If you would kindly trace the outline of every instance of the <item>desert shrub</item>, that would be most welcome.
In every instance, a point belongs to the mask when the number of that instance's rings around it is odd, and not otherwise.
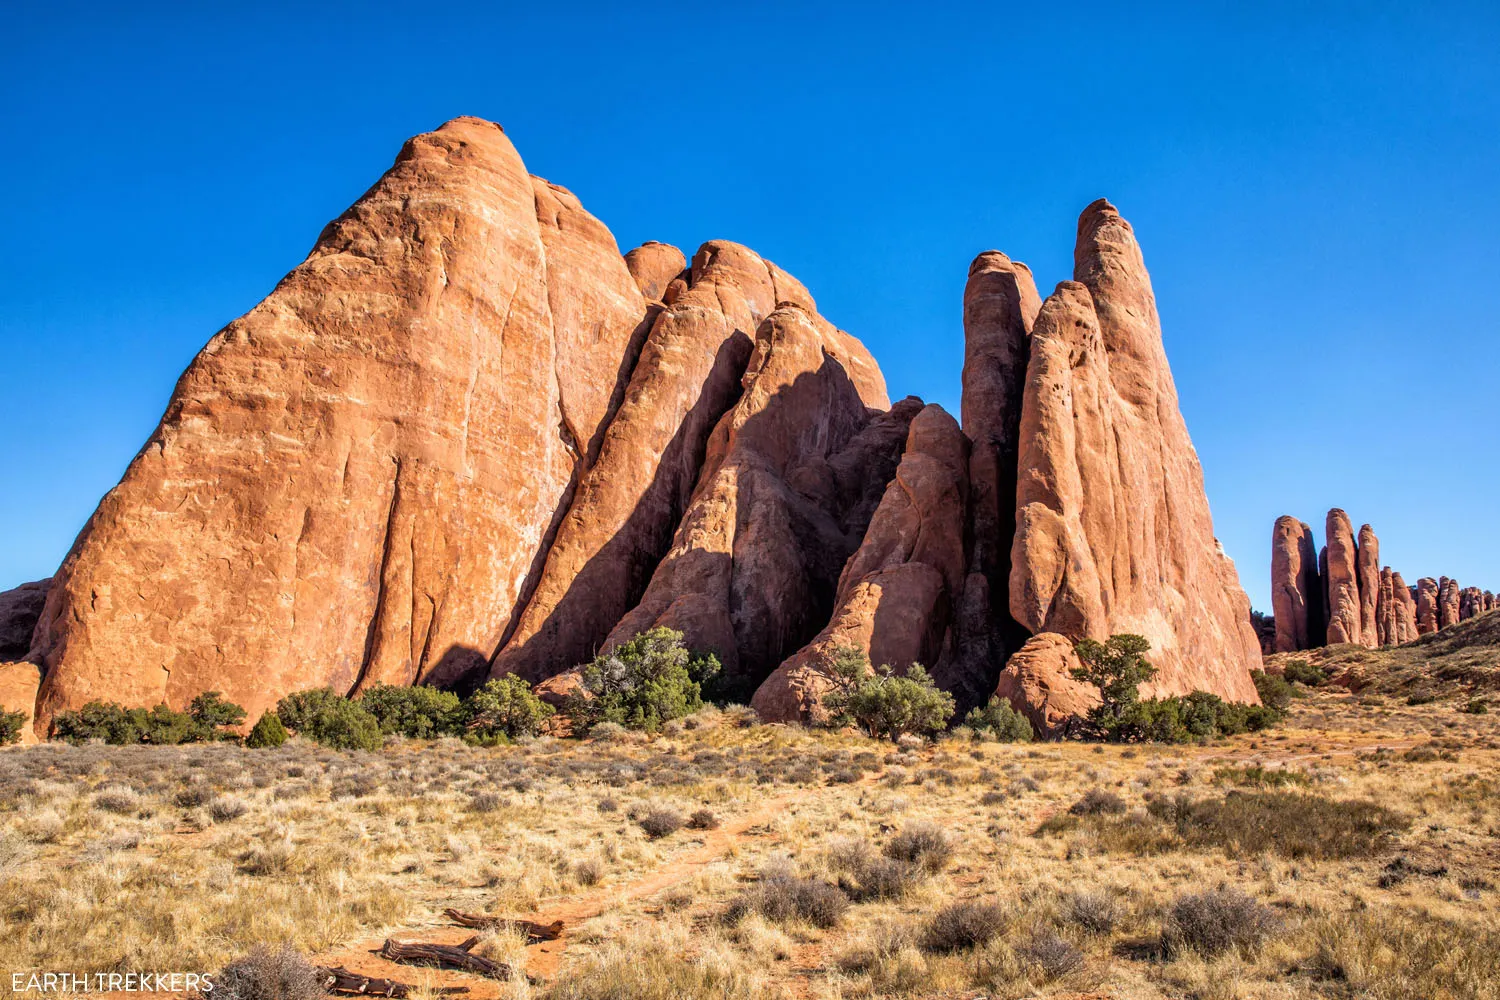
[[[1208,891],[1181,896],[1172,904],[1163,923],[1162,948],[1168,956],[1177,956],[1187,949],[1209,958],[1231,951],[1249,952],[1254,950],[1279,928],[1281,922],[1274,912],[1237,889],[1222,887]]]
[[[708,809],[700,809],[693,812],[689,818],[687,825],[690,829],[701,830],[711,830],[719,827],[720,822],[714,812]]]
[[[1050,929],[1038,928],[1032,932],[1028,940],[1015,949],[1018,956],[1040,971],[1043,979],[1048,981],[1059,978],[1076,970],[1084,964],[1085,957],[1082,951]]]
[[[998,790],[992,789],[984,792],[980,798],[980,804],[986,806],[993,806],[1002,804],[1007,800],[1008,796],[1005,792]]]
[[[592,886],[600,882],[603,876],[603,865],[598,859],[585,859],[575,863],[573,869],[574,877],[581,886]]]
[[[617,811],[619,807],[617,800],[611,797],[606,797],[599,800],[596,807],[599,812],[604,813],[612,813]]]
[[[1308,686],[1320,686],[1327,682],[1328,675],[1324,668],[1313,665],[1306,660],[1300,659],[1294,659],[1286,663],[1283,672],[1283,676],[1287,682],[1301,683]]]
[[[192,741],[199,732],[194,720],[188,713],[176,712],[164,704],[158,704],[148,711],[143,709],[132,709],[127,712],[139,742],[160,746],[172,746]]]
[[[1150,642],[1142,636],[1133,634],[1112,635],[1105,643],[1086,638],[1076,643],[1075,652],[1082,665],[1071,670],[1073,678],[1098,688],[1102,703],[1089,711],[1090,719],[1107,730],[1124,718],[1127,710],[1139,701],[1138,686],[1156,676],[1156,668],[1143,656],[1150,648]]]
[[[1118,907],[1113,897],[1102,892],[1074,891],[1065,898],[1062,907],[1063,915],[1067,920],[1092,934],[1107,934],[1114,929],[1119,917]]]
[[[214,979],[213,993],[217,1000],[320,1000],[324,995],[321,979],[317,971],[303,956],[287,944],[273,950],[261,946],[226,966]]]
[[[514,675],[505,675],[488,681],[471,695],[465,707],[468,715],[466,739],[472,742],[491,743],[539,734],[555,712],[554,708],[541,700],[526,681]]]
[[[191,719],[191,740],[196,741],[208,741],[224,739],[236,739],[235,735],[227,730],[244,723],[247,713],[241,706],[223,700],[219,691],[207,691],[196,696],[189,705],[188,714]]]
[[[490,813],[496,811],[505,805],[505,798],[498,793],[491,791],[483,791],[471,796],[468,806],[469,811],[479,813]]]
[[[93,804],[94,808],[103,811],[121,815],[128,815],[134,813],[139,807],[139,800],[135,793],[126,788],[114,788],[105,790],[94,797]]]
[[[753,912],[774,923],[783,923],[797,918],[820,928],[829,928],[837,925],[850,904],[847,896],[838,888],[815,879],[796,876],[786,871],[777,870],[762,874],[760,882],[752,889],[735,898],[724,915],[725,923],[736,925]]]
[[[1006,909],[998,904],[969,900],[953,903],[939,910],[929,921],[923,930],[920,941],[923,950],[936,953],[948,953],[967,950],[986,945],[1003,931],[1007,923]]]
[[[1168,823],[1188,846],[1219,848],[1231,857],[1253,857],[1265,852],[1295,859],[1337,859],[1369,856],[1385,846],[1396,831],[1404,830],[1410,823],[1404,816],[1376,803],[1362,800],[1336,801],[1305,792],[1279,791],[1231,791],[1221,799],[1192,799],[1185,795],[1152,799],[1147,805],[1151,815]]]
[[[52,736],[75,745],[80,745],[91,740],[99,740],[114,745],[124,745],[139,742],[140,733],[130,714],[119,705],[100,701],[92,701],[75,710],[60,712],[54,718],[52,724]]]
[[[27,723],[27,714],[21,711],[12,711],[0,709],[0,746],[20,743],[23,728]]]
[[[1006,698],[993,697],[985,707],[972,709],[964,721],[964,725],[978,733],[984,734],[1000,742],[1030,742],[1034,736],[1033,728],[1025,716],[1016,711]]]
[[[209,806],[209,813],[214,822],[219,823],[228,822],[238,818],[246,813],[249,807],[245,802],[237,798],[226,797],[213,800]]]
[[[279,717],[272,710],[264,714],[251,730],[244,743],[247,747],[255,749],[274,748],[283,745],[289,736]]]
[[[906,860],[875,855],[870,844],[860,839],[835,843],[828,853],[828,866],[838,877],[838,886],[851,898],[858,902],[900,899],[919,883],[923,875],[921,867]]]
[[[1135,701],[1124,708],[1118,718],[1104,719],[1098,722],[1106,738],[1115,742],[1140,742],[1179,743],[1266,729],[1284,717],[1282,711],[1267,705],[1258,706],[1227,702],[1212,693],[1196,691],[1188,695]]]
[[[214,798],[214,792],[210,787],[200,784],[192,784],[182,788],[173,796],[173,801],[176,806],[183,808],[196,808],[209,804]]]
[[[358,703],[339,695],[331,689],[313,689],[288,695],[278,702],[277,715],[286,728],[332,749],[353,750],[377,750],[383,744],[379,721]]]
[[[410,738],[431,738],[461,734],[463,726],[463,706],[457,694],[425,685],[407,687],[378,684],[365,691],[358,700],[359,704],[377,720],[382,733],[406,736]]]
[[[1263,704],[1278,711],[1288,708],[1295,694],[1289,678],[1260,670],[1255,670],[1250,674]]]
[[[650,839],[655,840],[669,835],[681,829],[685,824],[684,818],[674,810],[667,808],[653,808],[638,819],[637,823]]]
[[[1119,795],[1104,789],[1094,788],[1087,792],[1068,809],[1072,815],[1099,815],[1106,814],[1117,815],[1126,812],[1126,804]]]
[[[919,821],[908,824],[886,844],[884,852],[887,857],[914,865],[934,874],[946,867],[953,855],[953,847],[948,837],[935,823]]]
[[[898,675],[886,664],[859,682],[843,703],[843,711],[873,738],[887,737],[898,744],[903,737],[919,734],[935,735],[945,727],[955,709],[954,696],[937,688],[921,664],[913,664],[904,675]]]
[[[1219,768],[1214,771],[1214,781],[1221,783],[1242,786],[1265,787],[1281,787],[1293,785],[1306,786],[1311,781],[1303,772],[1280,768],[1267,769],[1259,765],[1250,765],[1245,767],[1227,767]]]
[[[1483,698],[1470,698],[1468,701],[1460,710],[1468,714],[1487,714],[1489,710],[1488,704]]]
[[[719,663],[713,655],[695,656],[684,646],[682,633],[658,626],[602,653],[581,669],[580,690],[567,698],[563,710],[579,733],[601,722],[610,722],[655,733],[666,720],[682,718],[702,708],[701,684],[719,672]]]

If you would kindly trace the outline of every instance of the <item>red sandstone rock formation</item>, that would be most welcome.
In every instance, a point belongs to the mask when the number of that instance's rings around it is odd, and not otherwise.
[[[625,263],[643,296],[649,301],[661,301],[672,281],[679,277],[690,280],[686,271],[687,262],[678,247],[655,241],[649,241],[625,254]]]
[[[22,744],[33,744],[38,742],[38,734],[34,730],[34,709],[41,678],[39,667],[33,663],[22,661],[0,662],[0,710],[22,712],[25,717],[20,734]]]
[[[182,377],[156,432],[84,528],[56,578],[31,651],[45,666],[40,716],[102,696],[131,705],[184,704],[199,691],[217,689],[255,715],[290,690],[451,676],[486,662],[503,633],[524,580],[616,395],[645,303],[610,234],[566,191],[531,177],[498,125],[461,118],[407,143],[390,172],[323,233],[311,254],[260,305],[215,336]]]
[[[23,658],[30,649],[35,626],[41,615],[52,582],[51,578],[23,584],[11,590],[0,593],[0,661]]]
[[[605,645],[614,645],[659,624],[684,632],[689,646],[718,654],[724,669],[724,684],[747,697],[788,655],[808,642],[828,622],[839,577],[849,556],[855,551],[898,460],[909,424],[921,405],[912,399],[872,418],[870,409],[885,407],[883,383],[859,380],[860,370],[878,372],[862,347],[799,304],[786,304],[760,324],[741,399],[713,431],[699,484],[669,551],[654,572],[641,600],[611,631]]]
[[[1394,622],[1389,644],[1398,645],[1415,640],[1419,634],[1417,620],[1417,606],[1412,590],[1405,582],[1400,572],[1392,571],[1392,594],[1395,604],[1393,615]]]
[[[1323,599],[1311,527],[1293,517],[1283,515],[1274,523],[1272,545],[1272,601],[1275,624],[1274,652],[1292,652],[1316,647],[1325,644],[1321,620]]]
[[[1080,220],[1074,281],[1063,282],[1041,308],[1033,330],[1021,420],[1017,526],[1012,551],[1010,606],[1015,619],[1034,633],[1054,632],[1073,639],[1127,632],[1147,636],[1159,674],[1147,694],[1209,690],[1236,701],[1258,702],[1249,672],[1260,664],[1259,646],[1249,622],[1249,603],[1215,541],[1200,468],[1182,419],[1164,350],[1152,290],[1131,228],[1106,201],[1090,205]]]
[[[1039,736],[1050,737],[1062,734],[1073,719],[1086,715],[1089,710],[1100,703],[1098,690],[1072,678],[1071,670],[1082,666],[1075,653],[1073,640],[1056,633],[1045,632],[1035,636],[1010,658],[1000,676],[995,695],[1006,699],[1029,720]]]
[[[817,637],[784,662],[760,685],[751,704],[766,721],[816,721],[822,716],[820,698],[828,691],[826,665],[835,646],[854,645],[865,651],[874,665],[887,664],[903,671],[915,663],[933,666],[950,643],[951,615],[965,584],[967,562],[964,535],[968,493],[969,441],[952,417],[936,405],[928,405],[912,420],[904,452],[894,478],[886,490],[859,547],[842,570],[832,619]],[[943,686],[952,688],[964,680],[958,676]]]
[[[1380,570],[1378,578],[1376,606],[1374,616],[1378,647],[1395,644],[1395,636],[1398,632],[1397,613],[1392,571],[1388,566]]]
[[[1424,635],[1437,631],[1440,626],[1439,587],[1438,582],[1428,576],[1418,580],[1415,597],[1417,626],[1417,634]]]
[[[1381,581],[1378,538],[1369,524],[1363,524],[1358,535],[1356,559],[1356,571],[1359,593],[1359,612],[1360,630],[1358,642],[1366,647],[1375,648],[1383,644],[1380,639],[1377,618],[1377,610]]]
[[[1327,640],[1329,645],[1360,643],[1362,639],[1358,574],[1356,568],[1357,550],[1352,525],[1343,509],[1335,508],[1328,512],[1326,520],[1327,568],[1324,578],[1328,596]]]
[[[1459,622],[1460,602],[1459,587],[1458,582],[1445,576],[1439,578],[1438,593],[1438,622],[1441,629]]]

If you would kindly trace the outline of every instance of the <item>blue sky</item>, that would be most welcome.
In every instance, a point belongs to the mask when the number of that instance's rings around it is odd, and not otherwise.
[[[759,5],[753,14],[729,5],[322,5],[69,5],[10,7],[0,37],[0,188],[9,194],[0,238],[0,462],[0,587],[50,574],[95,505],[152,430],[180,371],[215,330],[256,303],[308,251],[319,231],[388,168],[403,139],[462,113],[501,121],[533,172],[570,187],[627,248],[653,238],[691,249],[711,237],[743,241],[803,279],[827,316],[862,338],[881,362],[894,396],[913,393],[957,411],[962,348],[960,300],[969,259],[994,246],[1032,264],[1044,292],[1069,275],[1076,214],[1093,198],[1107,195],[1135,225],[1152,273],[1181,402],[1203,465],[1217,529],[1257,607],[1268,607],[1269,530],[1276,515],[1294,512],[1317,527],[1333,504],[1376,526],[1385,560],[1408,578],[1442,573],[1500,589],[1497,250],[1494,232],[1500,162],[1500,9],[1493,4],[1071,4],[1059,15],[1007,5]]]

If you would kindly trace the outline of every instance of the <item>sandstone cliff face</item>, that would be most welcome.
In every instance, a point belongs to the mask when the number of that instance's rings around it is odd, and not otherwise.
[[[888,664],[902,672],[916,662],[932,667],[950,644],[951,614],[961,595],[966,575],[964,523],[968,491],[969,441],[952,417],[936,405],[927,405],[912,419],[903,456],[859,546],[840,576],[834,612],[828,625],[809,643],[784,662],[758,687],[751,704],[766,721],[819,721],[822,716],[820,700],[829,688],[825,668],[836,645],[854,645],[865,651],[874,665]],[[951,688],[963,678],[937,678]]]
[[[1445,628],[1459,621],[1460,602],[1458,582],[1444,576],[1439,578],[1438,595],[1438,616],[1440,628]]]
[[[1275,652],[1298,651],[1324,645],[1322,621],[1322,582],[1317,569],[1317,561],[1311,527],[1291,516],[1282,516],[1274,523],[1272,545],[1272,600],[1275,623]]]
[[[24,713],[25,718],[20,731],[21,743],[25,745],[37,743],[39,735],[34,728],[34,709],[41,679],[40,668],[35,664],[23,661],[0,662],[0,710]]]
[[[323,685],[347,691],[375,681],[402,683],[482,667],[502,635],[529,570],[615,395],[645,303],[608,232],[565,191],[532,178],[498,125],[460,118],[407,143],[391,170],[346,213],[327,227],[309,256],[260,305],[216,335],[183,375],[156,432],[87,524],[57,575],[34,639],[32,656],[46,666],[41,716],[99,697],[137,705],[184,702],[212,688],[256,714],[288,691]]]
[[[11,590],[0,593],[0,661],[19,659],[25,656],[30,649],[34,630],[43,610],[52,581],[51,578],[23,584]]]
[[[1249,603],[1215,541],[1200,468],[1182,419],[1163,347],[1152,290],[1131,228],[1107,202],[1095,202],[1082,215],[1075,258],[1075,281],[1065,282],[1044,302],[1033,329],[1022,413],[1017,522],[1012,551],[1010,606],[1015,619],[1034,633],[1052,632],[1076,639],[1130,631],[1148,637],[1159,673],[1146,694],[1186,693],[1201,688],[1238,701],[1258,702],[1249,674],[1260,662],[1259,647],[1249,621]]]
[[[1429,634],[1438,630],[1440,617],[1439,600],[1439,590],[1437,581],[1429,577],[1425,577],[1418,580],[1416,591],[1417,634]]]
[[[713,427],[738,399],[756,327],[777,305],[776,269],[747,249],[732,243],[707,243],[697,254],[685,288],[657,315],[635,368],[623,403],[607,431],[598,459],[586,472],[547,556],[538,586],[530,596],[517,627],[493,665],[493,673],[515,673],[535,683],[592,658],[617,622],[638,602],[688,505]],[[677,263],[663,244],[654,244],[651,258],[665,258],[659,277]]]
[[[605,640],[611,646],[659,624],[683,632],[690,646],[719,655],[727,687],[748,699],[760,682],[828,622],[840,573],[857,546],[897,462],[917,403],[878,413],[887,405],[877,371],[862,346],[817,317],[805,292],[775,310],[759,326],[741,397],[714,429],[697,489],[667,554],[655,570],[639,604],[624,616]]]

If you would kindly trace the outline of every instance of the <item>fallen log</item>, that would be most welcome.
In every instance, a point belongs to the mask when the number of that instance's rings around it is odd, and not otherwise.
[[[507,964],[498,962],[470,953],[470,949],[480,941],[477,935],[456,946],[433,943],[401,942],[387,938],[378,954],[390,961],[455,968],[499,979],[509,978],[512,970]]]
[[[506,918],[482,914],[472,914],[449,908],[444,911],[444,915],[460,926],[476,929],[502,929],[525,935],[529,941],[549,941],[559,939],[565,925],[561,919],[546,925],[523,919]]]
[[[351,971],[343,967],[320,967],[316,968],[326,993],[404,998],[417,989],[415,985],[387,979],[365,976]],[[465,994],[469,992],[468,986],[434,988],[430,992],[444,995]]]

